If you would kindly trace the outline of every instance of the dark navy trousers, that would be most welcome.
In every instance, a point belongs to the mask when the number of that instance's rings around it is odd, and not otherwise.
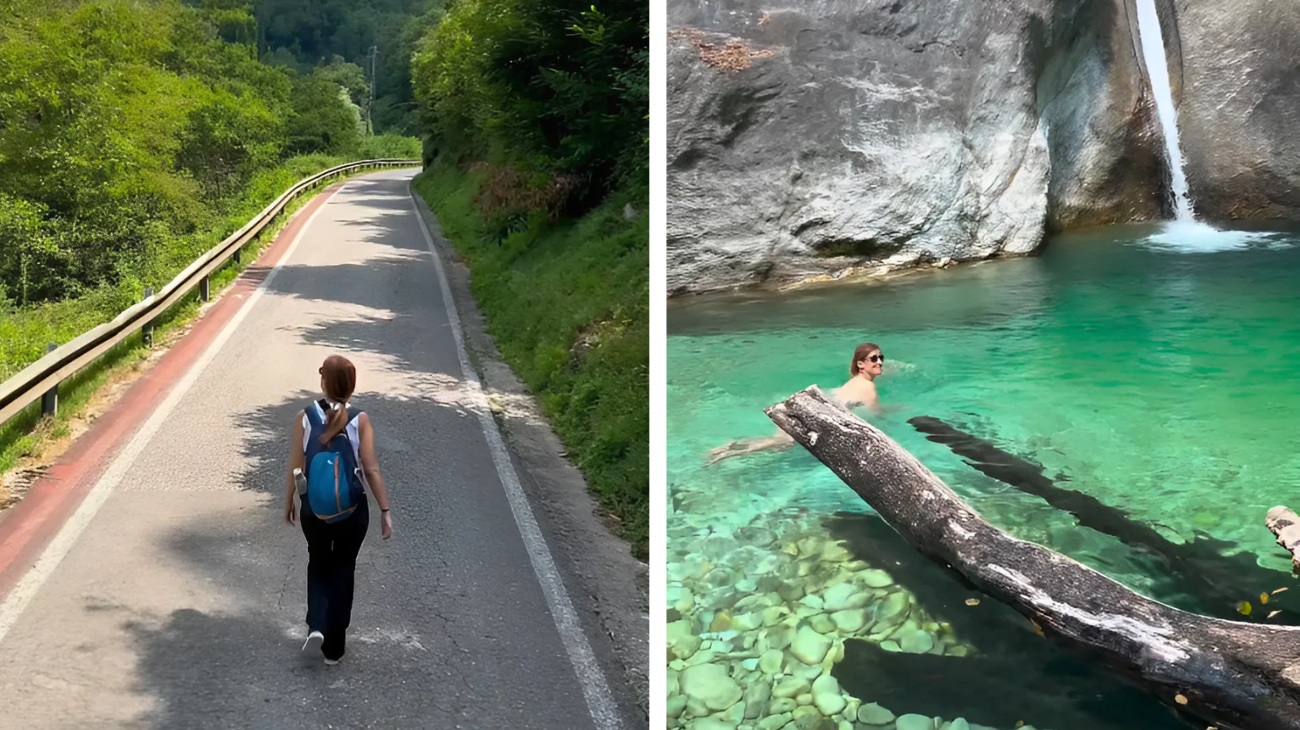
[[[350,622],[354,591],[356,559],[367,532],[369,521],[368,501],[363,494],[353,515],[339,522],[327,523],[314,516],[306,499],[301,500],[300,520],[308,545],[309,556],[308,571],[308,608],[306,618],[309,631],[320,631],[325,636],[321,651],[327,659],[336,660],[343,656],[345,649],[345,635]]]

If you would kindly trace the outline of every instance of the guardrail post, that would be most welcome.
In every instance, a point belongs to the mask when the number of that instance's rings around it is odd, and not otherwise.
[[[233,261],[237,264],[241,263],[242,250],[242,246],[235,249],[233,256]]]
[[[153,337],[154,332],[153,321],[151,320],[143,327],[143,339],[146,347],[152,348],[154,340]],[[145,290],[145,299],[147,300],[153,296],[154,292],[152,287],[147,287]]]
[[[57,384],[44,394],[42,398],[42,412],[43,416],[53,417],[57,414],[58,386]],[[56,343],[52,342],[47,344],[46,354],[54,351],[57,347]]]
[[[210,292],[209,277],[206,276],[202,278],[200,285],[200,294],[202,302],[207,303],[210,301]]]

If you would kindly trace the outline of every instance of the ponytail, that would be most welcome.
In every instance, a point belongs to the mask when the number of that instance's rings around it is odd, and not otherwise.
[[[327,444],[346,428],[348,423],[346,402],[330,403],[331,407],[328,413],[325,432],[321,436],[319,441],[323,444]]]

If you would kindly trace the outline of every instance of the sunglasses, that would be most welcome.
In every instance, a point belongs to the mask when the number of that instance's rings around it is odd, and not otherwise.
[[[867,358],[870,362],[877,363],[882,363],[886,360],[883,355],[875,354],[877,355],[872,355]]]

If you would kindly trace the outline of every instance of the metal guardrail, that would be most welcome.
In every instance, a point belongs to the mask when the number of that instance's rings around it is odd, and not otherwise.
[[[0,384],[0,425],[4,424],[37,400],[43,400],[45,414],[52,415],[57,407],[57,389],[59,384],[138,331],[146,328],[146,335],[151,333],[154,320],[198,287],[203,301],[209,300],[209,277],[233,258],[237,260],[243,247],[264,230],[284,209],[287,204],[312,187],[339,175],[362,170],[420,166],[420,160],[381,159],[356,162],[337,166],[300,181],[265,208],[243,227],[203,254],[156,294],[147,293],[144,300],[122,312],[110,322],[100,325],[56,348],[12,377]]]

